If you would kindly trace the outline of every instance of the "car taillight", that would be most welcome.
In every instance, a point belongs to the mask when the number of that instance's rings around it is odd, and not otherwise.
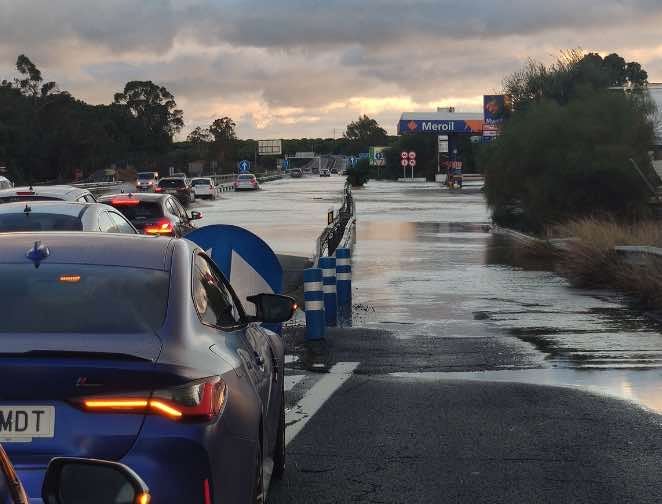
[[[140,201],[138,199],[128,198],[116,198],[111,200],[111,205],[116,206],[134,206],[139,205]]]
[[[18,196],[32,196],[36,194],[34,191],[17,191],[16,194]]]
[[[144,229],[145,234],[167,235],[172,233],[174,229],[172,222],[168,219],[160,219],[154,223],[146,225]]]
[[[89,397],[74,401],[86,411],[104,413],[154,414],[174,420],[187,420],[208,421],[220,414],[225,404],[227,397],[227,388],[221,377],[216,376],[192,382],[182,386],[156,391],[152,393],[133,393],[125,395],[101,396]]]
[[[160,187],[155,187],[155,192],[159,193],[164,191],[163,190],[161,187]]]

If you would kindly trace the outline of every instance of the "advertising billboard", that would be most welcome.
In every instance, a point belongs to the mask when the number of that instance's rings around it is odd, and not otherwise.
[[[262,156],[275,155],[282,156],[282,140],[258,140],[258,154]]]
[[[385,159],[387,147],[370,147],[369,152],[370,166],[378,166],[382,167],[386,165],[386,157]]]
[[[484,114],[484,121],[489,130],[498,130],[503,123],[509,118],[512,112],[512,97],[509,95],[485,95],[483,108]]]

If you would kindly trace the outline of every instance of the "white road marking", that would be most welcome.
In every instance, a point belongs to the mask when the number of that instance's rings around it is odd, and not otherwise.
[[[284,385],[285,391],[289,391],[292,390],[294,386],[302,380],[305,376],[306,375],[288,375],[284,377]]]
[[[290,364],[295,362],[299,360],[299,356],[295,355],[285,355],[285,364]]]
[[[360,363],[358,362],[343,362],[335,365],[330,369],[329,373],[323,376],[304,396],[294,407],[286,412],[286,427],[285,442],[287,446],[293,440],[306,424],[321,407],[351,376]]]

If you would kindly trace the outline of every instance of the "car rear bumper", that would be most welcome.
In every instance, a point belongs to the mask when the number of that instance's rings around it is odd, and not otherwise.
[[[133,469],[149,487],[153,503],[179,503],[204,504],[204,494],[205,484],[209,485],[214,504],[221,504],[239,502],[249,502],[254,482],[255,443],[238,437],[224,436],[222,442],[216,442],[217,446],[209,447],[209,451],[198,441],[181,437],[165,437],[145,438],[141,436],[129,453],[118,461]],[[41,503],[41,488],[45,474],[46,467],[24,467],[18,466],[17,470],[32,503]]]

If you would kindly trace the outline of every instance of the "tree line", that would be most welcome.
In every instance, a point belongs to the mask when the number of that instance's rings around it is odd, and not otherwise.
[[[185,170],[189,162],[199,160],[218,173],[235,171],[239,159],[256,159],[257,141],[237,139],[235,122],[229,116],[216,119],[207,127],[198,127],[191,131],[185,141],[175,142],[174,138],[184,127],[183,111],[178,108],[174,95],[166,88],[148,80],[128,82],[123,89],[115,94],[111,104],[92,105],[76,98],[53,82],[45,80],[37,66],[26,55],[19,55],[16,64],[18,77],[0,81],[0,167],[7,167],[10,177],[18,182],[70,181],[78,177],[87,178],[113,166],[120,169],[131,166],[138,170],[162,170],[171,165],[179,171]],[[312,151],[322,154],[354,154],[368,150],[368,145],[382,145],[389,141],[385,130],[373,119],[363,116],[350,124],[342,138],[310,138],[285,140],[283,144],[284,154],[292,155],[301,151]],[[258,158],[258,163],[267,169],[275,165],[275,158]]]

